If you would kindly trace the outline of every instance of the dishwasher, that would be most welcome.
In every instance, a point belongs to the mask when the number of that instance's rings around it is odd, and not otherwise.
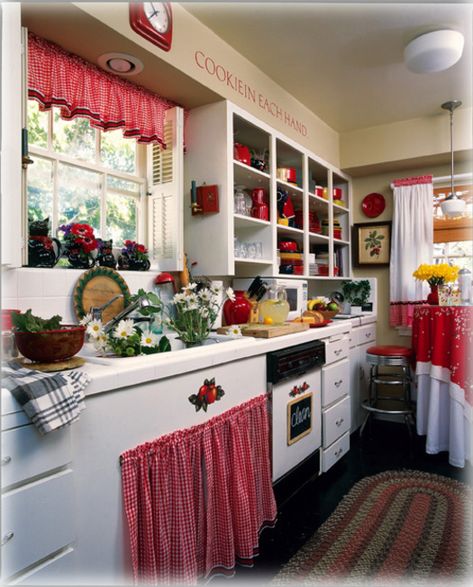
[[[276,486],[289,477],[293,477],[298,470],[301,484],[307,476],[319,475],[320,469],[321,426],[321,368],[325,361],[325,344],[319,340],[292,346],[267,354],[267,377],[271,424],[272,481],[276,492]],[[301,478],[300,471],[304,471]]]

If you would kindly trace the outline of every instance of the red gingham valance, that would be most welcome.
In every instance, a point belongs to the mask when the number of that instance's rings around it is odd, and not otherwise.
[[[195,584],[200,577],[208,578],[215,571],[230,573],[237,561],[248,564],[257,552],[259,533],[264,525],[273,525],[276,515],[276,505],[271,480],[269,428],[266,397],[262,395],[192,428],[173,432],[123,453],[121,470],[124,508],[128,524],[134,583],[163,584]]]
[[[158,143],[164,146],[164,118],[166,110],[177,105],[146,89],[105,71],[56,45],[37,36],[30,32],[28,43],[28,97],[38,101],[42,110],[48,110],[53,106],[59,106],[61,118],[68,120],[78,117],[89,118],[91,126],[104,130],[123,128],[123,135],[128,138],[134,138],[141,143]]]

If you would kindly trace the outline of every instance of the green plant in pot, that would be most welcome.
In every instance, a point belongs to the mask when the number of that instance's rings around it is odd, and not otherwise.
[[[369,280],[361,280],[359,281],[345,281],[342,285],[342,290],[346,303],[350,304],[351,313],[361,313],[362,309],[368,302],[371,291],[371,286]]]

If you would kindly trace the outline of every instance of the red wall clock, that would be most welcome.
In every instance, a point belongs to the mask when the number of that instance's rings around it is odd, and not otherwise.
[[[171,49],[172,37],[172,13],[171,4],[167,2],[152,2],[136,3],[132,2],[129,6],[130,24],[134,31],[167,52]]]

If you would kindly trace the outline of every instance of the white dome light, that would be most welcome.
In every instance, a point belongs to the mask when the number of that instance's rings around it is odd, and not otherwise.
[[[452,30],[438,30],[421,35],[410,42],[406,47],[404,51],[404,56],[405,62],[409,70],[415,73],[433,73],[445,70],[456,64],[462,55],[464,43],[464,37],[460,32]]]

